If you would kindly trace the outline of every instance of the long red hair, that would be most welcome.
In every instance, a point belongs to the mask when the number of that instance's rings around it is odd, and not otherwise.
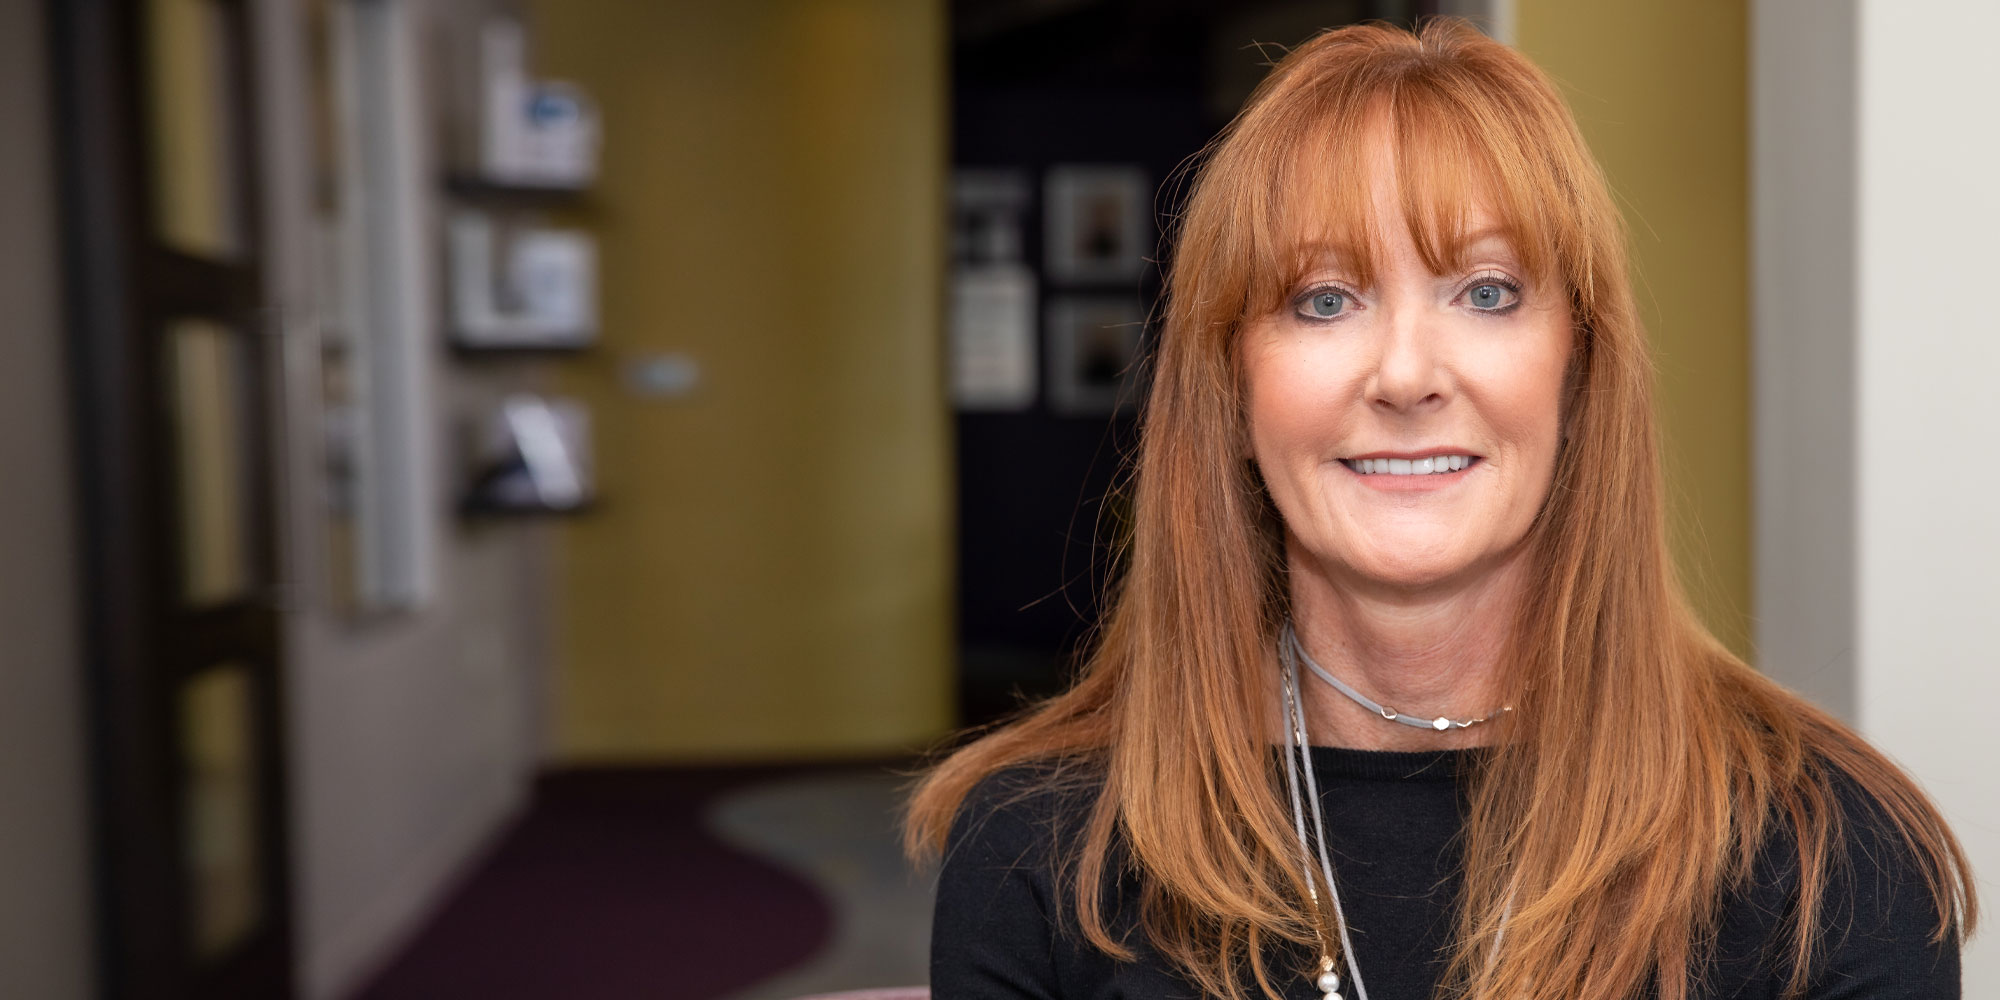
[[[1790,958],[1795,990],[1812,970],[1816,924],[1842,835],[1834,782],[1853,781],[1908,846],[1942,917],[1937,938],[1969,932],[1977,914],[1963,853],[1934,808],[1906,776],[1839,722],[1757,673],[1715,641],[1689,612],[1666,550],[1649,355],[1628,282],[1623,229],[1602,175],[1549,79],[1519,54],[1452,20],[1433,20],[1415,33],[1373,24],[1325,32],[1284,57],[1205,155],[1179,221],[1152,384],[1133,476],[1130,532],[1120,581],[1077,685],[944,758],[916,789],[905,832],[915,854],[940,849],[966,793],[985,776],[1020,762],[1053,762],[1050,781],[1088,781],[1102,789],[1064,865],[1077,925],[1091,945],[1123,957],[1098,901],[1115,841],[1143,877],[1142,926],[1155,948],[1209,996],[1278,995],[1262,959],[1276,943],[1314,943],[1303,861],[1280,796],[1268,725],[1277,696],[1272,649],[1287,603],[1277,515],[1247,454],[1236,336],[1246,320],[1278,307],[1297,278],[1301,246],[1334,243],[1365,264],[1373,244],[1361,139],[1387,122],[1411,235],[1434,270],[1446,270],[1475,198],[1503,219],[1528,269],[1564,282],[1576,334],[1554,483],[1529,538],[1534,577],[1504,663],[1516,708],[1470,787],[1464,892],[1448,989],[1466,997],[1622,1000],[1655,983],[1662,1000],[1682,1000],[1724,892],[1741,881],[1769,835],[1794,838],[1802,867]]]

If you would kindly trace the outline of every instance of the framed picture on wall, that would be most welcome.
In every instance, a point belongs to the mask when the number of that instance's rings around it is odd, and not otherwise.
[[[1047,275],[1053,282],[1073,284],[1126,282],[1139,279],[1154,248],[1150,182],[1147,173],[1138,167],[1065,165],[1050,169],[1045,182],[1044,258]]]
[[[1144,388],[1141,362],[1144,343],[1145,312],[1137,298],[1122,296],[1064,296],[1053,299],[1047,310],[1048,348],[1048,400],[1051,411],[1068,416],[1104,416],[1137,406]]]

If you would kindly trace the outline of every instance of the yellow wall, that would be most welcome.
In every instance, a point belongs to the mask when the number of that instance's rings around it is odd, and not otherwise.
[[[1705,621],[1732,649],[1749,652],[1750,568],[1748,449],[1747,7],[1739,0],[1517,0],[1517,42],[1522,50],[1561,82],[1591,147],[1604,165],[1631,230],[1639,303],[1656,349],[1673,540],[1681,569]]]
[[[536,0],[531,7],[537,73],[581,82],[601,104],[607,128],[603,177],[578,217],[600,237],[603,348],[565,367],[565,389],[589,403],[595,424],[602,510],[564,528],[555,750],[565,762],[866,754],[911,747],[938,735],[951,723],[948,415],[941,380],[947,36],[941,0],[745,0],[708,4],[615,0]],[[701,384],[684,400],[640,399],[621,385],[619,363],[647,352],[681,352],[701,365]]]

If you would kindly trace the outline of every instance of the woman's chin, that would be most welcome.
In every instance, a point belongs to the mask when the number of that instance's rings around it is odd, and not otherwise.
[[[1444,551],[1425,553],[1404,553],[1360,553],[1345,557],[1321,558],[1321,562],[1331,571],[1329,575],[1359,589],[1380,590],[1422,590],[1462,579],[1475,571],[1479,561],[1469,553]]]
[[[1471,567],[1465,562],[1426,562],[1376,567],[1357,567],[1358,582],[1376,589],[1396,591],[1421,591],[1452,583],[1467,576]]]

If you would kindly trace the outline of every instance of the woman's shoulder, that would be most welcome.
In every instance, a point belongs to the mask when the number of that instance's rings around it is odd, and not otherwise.
[[[957,806],[938,876],[932,934],[932,984],[934,996],[1031,997],[1076,995],[1082,984],[1104,979],[1099,960],[1067,933],[1076,927],[1061,872],[1087,821],[1101,783],[1074,765],[1040,762],[1004,767],[977,780]]]
[[[1887,902],[1908,894],[1909,887],[1921,888],[1921,904],[1931,904],[1932,855],[1924,846],[1926,813],[1912,813],[1908,796],[1920,794],[1905,776],[1895,773],[1893,785],[1884,785],[1880,776],[1864,778],[1834,759],[1816,756],[1799,780],[1803,786],[1790,807],[1779,803],[1767,823],[1752,872],[1752,885],[1797,891],[1807,881],[1808,865],[1826,882],[1827,898],[1830,904],[1851,903],[1858,907],[1851,917],[1866,917],[1868,909],[1887,909]],[[1815,846],[1815,833],[1821,831],[1824,839]],[[1881,902],[1876,908],[1861,904]]]
[[[1098,770],[1086,762],[1039,760],[1008,765],[985,776],[970,788],[956,811],[946,845],[946,862],[968,850],[987,858],[1010,857],[1016,860],[1045,859],[1079,834],[1097,800],[1102,784]]]
[[[1921,886],[1925,903],[1931,901],[1931,886],[1949,881],[1952,873],[1939,867],[1950,863],[1947,851],[1951,837],[1942,820],[1913,779],[1871,750],[1864,758],[1842,760],[1824,753],[1813,753],[1802,778],[1816,794],[1802,795],[1798,815],[1779,814],[1766,843],[1767,861],[1797,871],[1806,860],[1799,856],[1802,826],[1822,826],[1826,832],[1825,850],[1817,860],[1830,885],[1860,889]]]
[[[1816,757],[1805,778],[1817,793],[1798,796],[1796,810],[1779,809],[1767,824],[1753,864],[1725,900],[1716,928],[1716,969],[1726,981],[1758,980],[1780,985],[1797,965],[1800,929],[1808,934],[1808,996],[1872,996],[1872,987],[1912,989],[1911,997],[1957,997],[1958,936],[1937,934],[1944,923],[1936,891],[1950,873],[1938,871],[1938,858],[1925,847],[1921,821],[1913,827],[1905,796],[1915,789],[1902,774],[1887,775],[1899,784],[1882,785],[1883,774],[1864,778],[1836,761]]]
[[[1834,766],[1826,778],[1833,822],[1828,853],[1829,927],[1833,932],[1927,938],[1934,935],[1943,921],[1935,891],[1952,878],[1933,838],[1949,835],[1911,780],[1897,772],[1898,788],[1873,787],[1859,776]],[[1921,801],[1922,811],[1911,809],[1911,795]]]
[[[933,996],[1048,1000],[1057,997],[1174,997],[1195,995],[1153,948],[1139,926],[1140,889],[1123,859],[1119,837],[1113,831],[1103,853],[1093,863],[1087,844],[1105,786],[1103,767],[1091,758],[1010,765],[981,777],[959,801],[938,880],[931,938],[931,984]],[[1077,905],[1086,878],[1101,886],[1094,911],[1103,921],[1094,926]],[[1110,942],[1119,942],[1132,953],[1122,958],[1107,950]]]

